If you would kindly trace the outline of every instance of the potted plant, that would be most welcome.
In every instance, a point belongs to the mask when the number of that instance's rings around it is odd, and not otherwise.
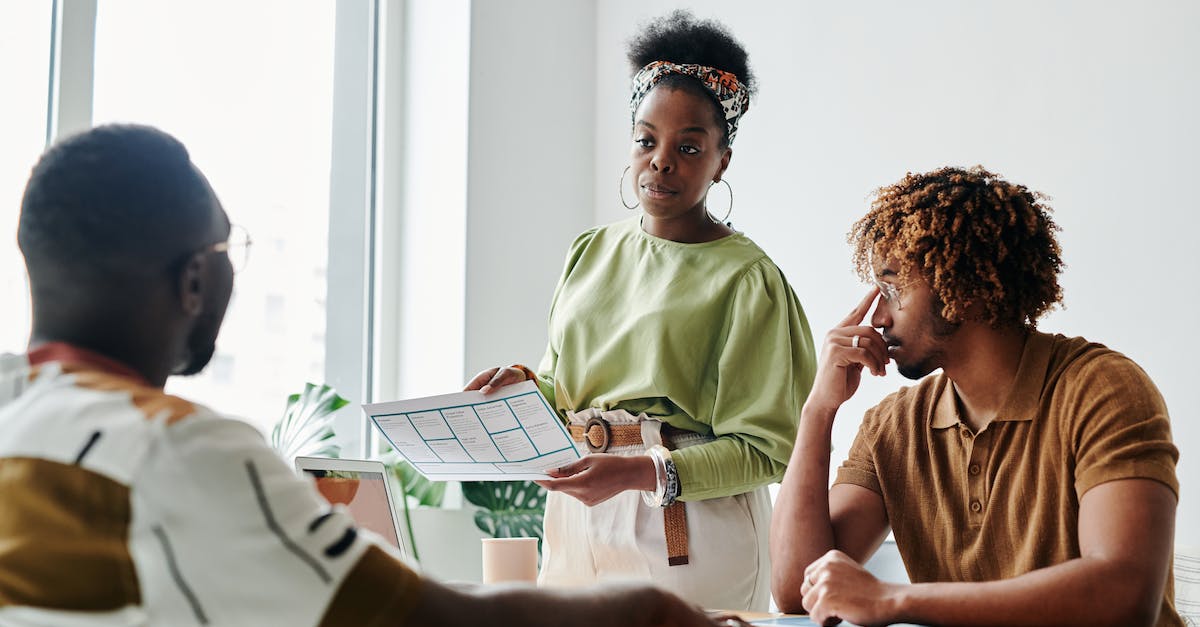
[[[341,447],[334,441],[335,435],[332,424],[334,413],[350,403],[329,386],[306,383],[303,392],[288,397],[284,413],[273,429],[270,440],[271,446],[288,462],[298,456],[339,457]]]
[[[463,482],[462,487],[464,499],[480,508],[474,515],[475,523],[480,530],[495,538],[516,537],[535,537],[539,539],[538,545],[540,554],[546,496],[546,490],[531,481],[512,481],[508,482]]]

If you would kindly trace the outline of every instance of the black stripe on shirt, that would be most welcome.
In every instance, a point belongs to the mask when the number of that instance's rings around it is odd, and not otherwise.
[[[94,431],[84,446],[77,455],[73,465],[79,466],[83,459],[101,437],[101,431]]]
[[[324,554],[328,557],[335,558],[341,555],[351,547],[357,536],[357,530],[353,527],[349,527],[338,541],[330,545],[324,550]]]
[[[161,526],[155,525],[151,529],[159,541],[164,553],[169,571],[175,583],[188,602],[198,622],[202,625],[208,625],[209,621],[194,592],[184,579],[178,565],[177,560],[165,531]]]
[[[261,479],[253,461],[247,459],[245,463],[249,479],[268,527],[279,539],[286,549],[295,555],[306,564],[311,567],[323,583],[329,583],[333,580],[328,573],[317,560],[306,552],[286,535],[276,520],[271,509],[262,486]]]

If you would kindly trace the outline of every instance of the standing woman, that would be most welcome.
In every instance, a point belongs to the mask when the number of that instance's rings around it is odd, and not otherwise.
[[[541,584],[579,586],[608,579],[650,580],[704,607],[766,610],[769,596],[768,533],[771,507],[766,485],[781,479],[794,441],[798,416],[811,385],[816,362],[809,327],[798,300],[779,269],[755,243],[707,210],[708,191],[721,180],[732,156],[731,146],[754,85],[744,49],[722,25],[678,11],[648,25],[631,43],[628,54],[633,70],[631,160],[621,179],[622,202],[638,216],[584,232],[571,247],[550,313],[548,350],[536,373],[521,365],[483,370],[466,389],[489,389],[533,378],[555,409],[569,421],[572,434],[591,454],[550,473],[554,479],[538,482],[548,489]]]

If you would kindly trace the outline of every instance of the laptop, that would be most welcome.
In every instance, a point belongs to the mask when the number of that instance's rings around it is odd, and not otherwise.
[[[295,457],[295,464],[297,471],[314,478],[318,491],[332,504],[341,504],[346,507],[359,526],[376,534],[398,551],[403,558],[408,562],[407,539],[402,532],[396,513],[397,503],[384,465],[378,461],[308,457]]]

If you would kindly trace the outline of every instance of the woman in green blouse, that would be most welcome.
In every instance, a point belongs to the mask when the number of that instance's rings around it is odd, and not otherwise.
[[[551,473],[546,517],[541,582],[550,585],[582,585],[610,579],[649,579],[704,607],[766,610],[769,592],[767,545],[770,505],[765,485],[780,480],[793,445],[797,420],[815,372],[814,348],[805,314],[782,273],[755,243],[709,213],[705,203],[710,186],[720,182],[732,156],[731,144],[754,85],[744,50],[721,25],[679,11],[648,25],[629,46],[633,70],[631,163],[622,177],[624,204],[640,210],[637,217],[584,232],[572,245],[551,307],[548,350],[536,373],[519,365],[481,371],[466,388],[485,390],[531,378],[572,427],[572,434],[591,454]]]

